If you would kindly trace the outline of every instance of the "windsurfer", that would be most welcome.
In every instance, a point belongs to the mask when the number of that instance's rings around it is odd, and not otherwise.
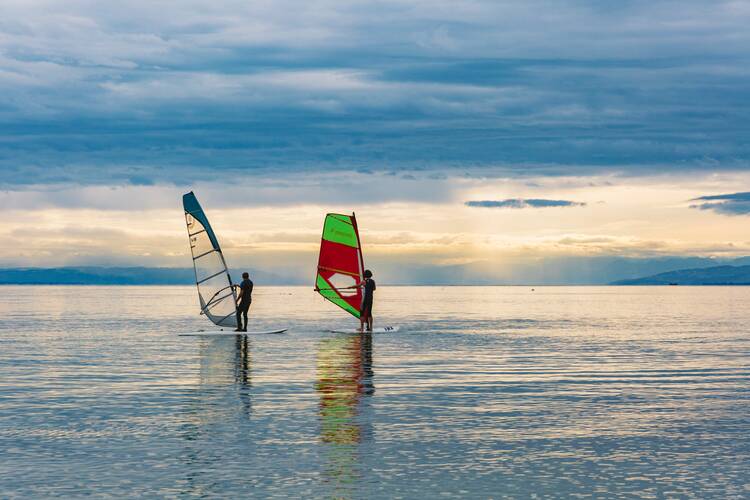
[[[372,277],[372,272],[369,270],[364,270],[364,280],[358,285],[355,286],[363,289],[364,293],[362,305],[360,312],[360,330],[364,330],[366,325],[367,331],[372,331],[373,327],[372,306],[373,306],[374,292],[376,289],[376,284]]]
[[[249,278],[249,274],[245,272],[242,274],[243,280],[240,285],[236,285],[239,289],[239,294],[237,298],[238,303],[237,308],[237,331],[247,332],[248,313],[252,300],[253,283]],[[244,326],[243,324],[242,319],[244,319]]]

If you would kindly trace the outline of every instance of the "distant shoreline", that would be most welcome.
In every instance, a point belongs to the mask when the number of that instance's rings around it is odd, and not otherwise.
[[[605,283],[599,284],[395,284],[381,283],[380,287],[454,287],[459,288],[472,287],[545,288],[586,288],[684,288],[707,287],[750,287],[750,283],[734,284],[694,284],[677,286],[665,284],[609,284]],[[22,283],[0,282],[0,287],[24,287],[45,286],[68,287],[195,287],[195,283],[70,283]],[[313,291],[313,286],[305,284],[270,284],[256,283],[256,288],[309,288]]]
[[[106,267],[91,267],[25,268],[0,268],[0,285],[5,286],[195,286],[195,276],[193,268]],[[750,286],[750,265],[724,265],[711,267],[683,269],[637,278],[628,278],[612,282],[556,283],[493,283],[481,282],[425,283],[408,283],[390,284],[384,280],[378,282],[384,286],[472,287],[523,287],[527,288],[544,287],[651,286]],[[313,274],[308,278],[299,274],[284,275],[257,269],[246,268],[256,285],[284,287],[295,286],[313,288]]]

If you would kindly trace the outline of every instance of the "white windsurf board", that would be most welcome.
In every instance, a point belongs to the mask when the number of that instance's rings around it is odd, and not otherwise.
[[[401,328],[398,326],[387,326],[385,327],[375,328],[371,331],[365,331],[364,333],[393,333],[398,332]],[[347,329],[340,329],[328,330],[332,333],[352,334],[357,333],[363,333],[359,328],[351,328]]]
[[[200,331],[179,333],[178,336],[190,336],[213,337],[248,335],[276,334],[280,334],[285,332],[289,329],[286,328],[277,330],[257,331],[237,332],[232,330],[210,331]]]

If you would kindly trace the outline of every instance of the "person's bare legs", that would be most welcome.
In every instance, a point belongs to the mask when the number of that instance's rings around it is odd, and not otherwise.
[[[361,315],[360,318],[360,327],[359,331],[362,332],[364,331],[365,327],[365,322],[367,321],[367,317],[363,315]]]
[[[373,329],[373,318],[371,315],[367,317],[367,329],[368,331],[372,331]]]

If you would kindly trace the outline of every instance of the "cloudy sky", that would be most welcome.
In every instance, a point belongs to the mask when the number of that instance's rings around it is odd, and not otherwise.
[[[357,212],[368,264],[385,282],[598,282],[695,262],[700,258],[729,259],[750,254],[750,3],[746,1],[430,1],[335,2],[324,0],[125,2],[4,0],[0,5],[0,206],[1,266],[122,265],[186,267],[190,265],[180,195],[193,189],[211,218],[231,266],[260,268],[308,282],[313,274],[323,215],[329,211]]]

